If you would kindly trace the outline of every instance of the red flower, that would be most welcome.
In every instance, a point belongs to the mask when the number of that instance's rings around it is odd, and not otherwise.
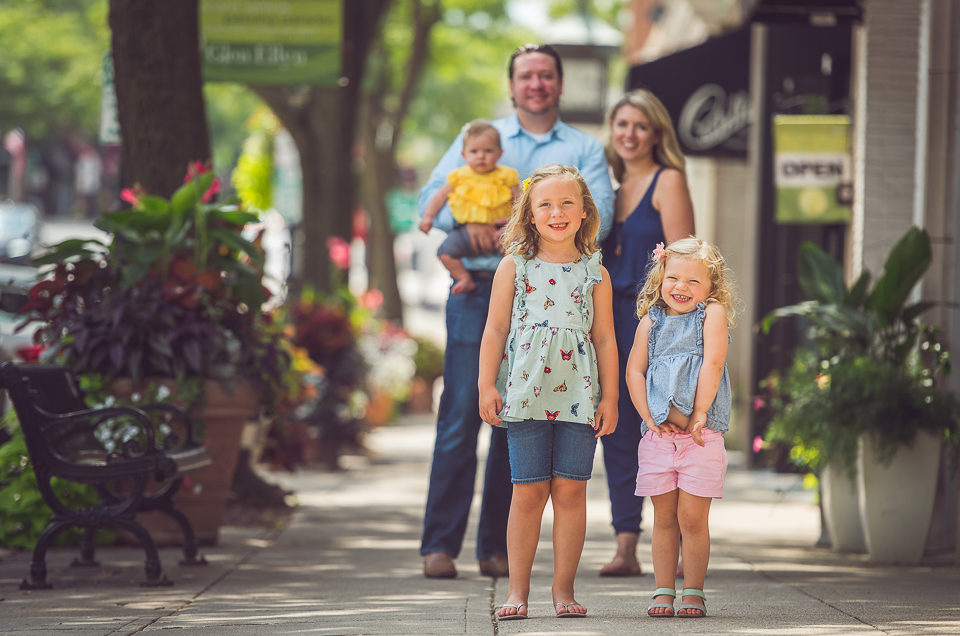
[[[32,344],[34,345],[28,345],[17,348],[15,352],[22,361],[26,363],[35,363],[39,361],[40,354],[47,348],[46,345]]]
[[[350,245],[344,240],[336,235],[326,240],[330,258],[334,265],[340,269],[345,270],[349,268],[350,260]]]
[[[120,195],[122,200],[127,202],[134,206],[139,206],[139,198],[133,189],[127,188],[122,190]]]
[[[213,198],[213,197],[220,192],[220,182],[219,178],[214,178],[211,185],[205,193],[202,198],[205,203],[209,203]]]

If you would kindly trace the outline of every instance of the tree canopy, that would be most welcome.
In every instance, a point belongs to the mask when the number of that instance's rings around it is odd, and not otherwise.
[[[105,0],[75,0],[54,2],[50,0],[27,0],[0,4],[0,42],[4,42],[0,71],[0,132],[18,126],[22,127],[28,139],[47,139],[73,128],[88,137],[95,138],[99,125],[103,57],[109,47],[110,34],[107,25],[107,5]]]

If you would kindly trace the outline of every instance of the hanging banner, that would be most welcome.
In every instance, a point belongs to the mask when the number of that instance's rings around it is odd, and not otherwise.
[[[342,0],[201,0],[201,33],[204,80],[209,81],[225,81],[259,84],[308,84],[313,85],[334,84],[341,78]]]
[[[850,148],[850,117],[845,115],[775,115],[773,119],[774,167],[774,182],[776,190],[776,222],[781,223],[841,223],[850,221],[852,192],[852,180]]]

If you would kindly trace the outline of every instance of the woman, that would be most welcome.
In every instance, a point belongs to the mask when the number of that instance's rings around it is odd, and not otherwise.
[[[604,460],[611,503],[612,521],[617,541],[616,556],[600,570],[600,576],[636,576],[642,573],[637,553],[643,499],[635,495],[641,420],[633,406],[624,380],[627,354],[631,349],[638,323],[636,316],[636,296],[645,278],[651,252],[658,243],[667,244],[695,233],[693,207],[686,181],[685,164],[669,114],[656,96],[647,89],[629,92],[611,107],[608,114],[609,137],[606,147],[607,159],[620,186],[617,193],[614,227],[602,245],[604,264],[610,273],[613,287],[613,312],[620,367],[619,425],[615,433],[602,438]]]

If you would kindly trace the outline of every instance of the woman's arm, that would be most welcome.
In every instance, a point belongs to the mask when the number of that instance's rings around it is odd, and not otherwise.
[[[677,169],[665,169],[661,174],[653,195],[653,207],[660,212],[662,227],[667,244],[679,239],[688,237],[695,234],[695,227],[693,205],[684,174]]]
[[[594,315],[591,335],[597,358],[601,399],[595,412],[595,429],[598,437],[613,433],[617,427],[619,390],[618,352],[613,324],[612,297],[612,287],[609,274],[605,268],[601,266],[602,278],[600,283],[593,286],[593,297]]]
[[[514,280],[516,273],[516,267],[512,257],[508,256],[502,259],[496,271],[492,284],[488,315],[481,342],[479,360],[479,410],[482,420],[492,425],[497,425],[503,421],[499,416],[503,403],[496,386],[498,370],[504,355],[506,340],[510,330],[511,314],[514,295]]]
[[[707,303],[703,329],[704,356],[698,378],[693,410],[688,431],[696,443],[703,446],[703,442],[701,430],[706,424],[707,413],[715,398],[719,388],[729,344],[726,311],[723,305],[718,302]]]

